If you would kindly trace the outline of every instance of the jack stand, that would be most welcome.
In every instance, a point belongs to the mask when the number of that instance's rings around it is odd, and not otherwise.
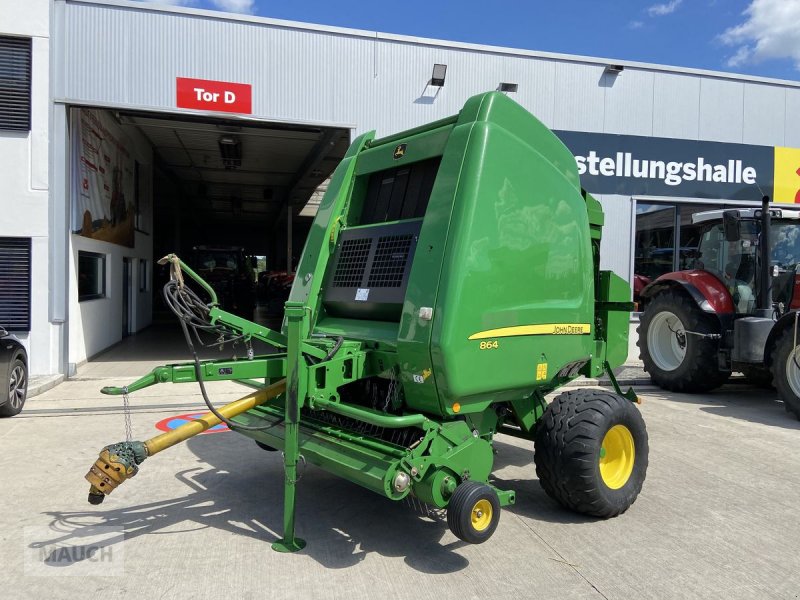
[[[299,454],[299,415],[302,403],[306,396],[306,369],[300,367],[304,362],[301,343],[307,333],[308,321],[304,304],[295,302],[287,302],[285,308],[288,329],[287,362],[288,367],[285,412],[285,431],[284,464],[285,475],[284,488],[284,536],[272,544],[272,549],[279,552],[296,552],[305,547],[306,542],[295,536],[297,465]]]

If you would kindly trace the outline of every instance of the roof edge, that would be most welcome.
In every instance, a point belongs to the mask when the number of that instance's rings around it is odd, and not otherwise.
[[[800,88],[800,81],[741,74],[612,58],[585,56],[480,44],[381,32],[248,15],[203,9],[167,5],[131,0],[53,0],[66,4],[79,4],[126,8],[150,12],[191,15],[213,19],[246,23],[307,31],[330,33],[347,36],[439,47],[450,49],[475,51],[487,53],[604,66],[611,64],[631,68],[669,73],[692,75],[715,78],[796,88]]]

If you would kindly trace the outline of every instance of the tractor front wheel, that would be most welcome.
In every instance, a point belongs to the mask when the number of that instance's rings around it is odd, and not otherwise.
[[[473,544],[483,543],[491,537],[498,525],[500,514],[500,503],[497,495],[493,488],[488,485],[468,480],[457,486],[449,501],[447,509],[447,520],[449,528],[454,535],[465,542]]]
[[[540,483],[548,495],[566,507],[581,513],[604,518],[617,516],[629,508],[640,493],[646,474],[648,463],[648,438],[643,418],[634,404],[619,395],[601,390],[581,389],[562,393],[549,405],[536,427],[534,461]]]
[[[653,382],[663,389],[680,392],[706,392],[722,385],[729,376],[728,372],[720,371],[718,364],[719,345],[717,340],[704,336],[719,334],[719,328],[713,317],[704,313],[696,304],[677,291],[667,290],[656,296],[647,306],[641,318],[638,343],[642,361]]]
[[[779,395],[787,411],[793,414],[800,420],[800,345],[794,346],[795,338],[793,329],[788,329],[781,333],[774,347],[772,358],[773,380]]]

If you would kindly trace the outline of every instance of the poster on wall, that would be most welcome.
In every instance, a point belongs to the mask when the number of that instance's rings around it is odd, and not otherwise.
[[[106,112],[88,109],[73,110],[73,179],[72,232],[90,238],[130,247],[135,246],[135,161],[129,150],[133,145],[118,124]]]

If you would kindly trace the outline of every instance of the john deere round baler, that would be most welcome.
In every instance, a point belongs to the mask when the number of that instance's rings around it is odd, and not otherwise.
[[[106,394],[126,394],[159,382],[198,382],[211,414],[145,442],[124,441],[105,448],[88,474],[91,501],[97,503],[131,475],[147,457],[223,421],[264,448],[282,450],[285,472],[284,537],[272,546],[286,552],[304,547],[294,530],[298,463],[311,463],[395,501],[405,498],[446,510],[449,528],[461,539],[475,544],[487,540],[497,528],[501,507],[515,502],[515,492],[492,485],[493,441],[498,432],[534,441],[536,470],[545,492],[569,508],[603,518],[625,512],[640,492],[647,466],[648,438],[632,391],[622,394],[610,370],[625,361],[631,294],[629,284],[611,272],[599,269],[603,214],[599,203],[580,188],[575,159],[553,133],[512,100],[497,92],[471,97],[458,115],[379,140],[370,132],[357,138],[333,175],[306,242],[280,333],[219,309],[214,290],[174,255],[166,256],[174,276],[163,292],[179,318],[189,343],[209,334],[214,342],[262,340],[275,348],[277,353],[240,360],[198,361],[161,367],[124,388],[103,388]],[[214,410],[202,382],[235,380],[258,389],[238,402]],[[548,405],[544,396],[580,375],[595,377],[607,371],[617,393],[583,388],[563,393]]]

